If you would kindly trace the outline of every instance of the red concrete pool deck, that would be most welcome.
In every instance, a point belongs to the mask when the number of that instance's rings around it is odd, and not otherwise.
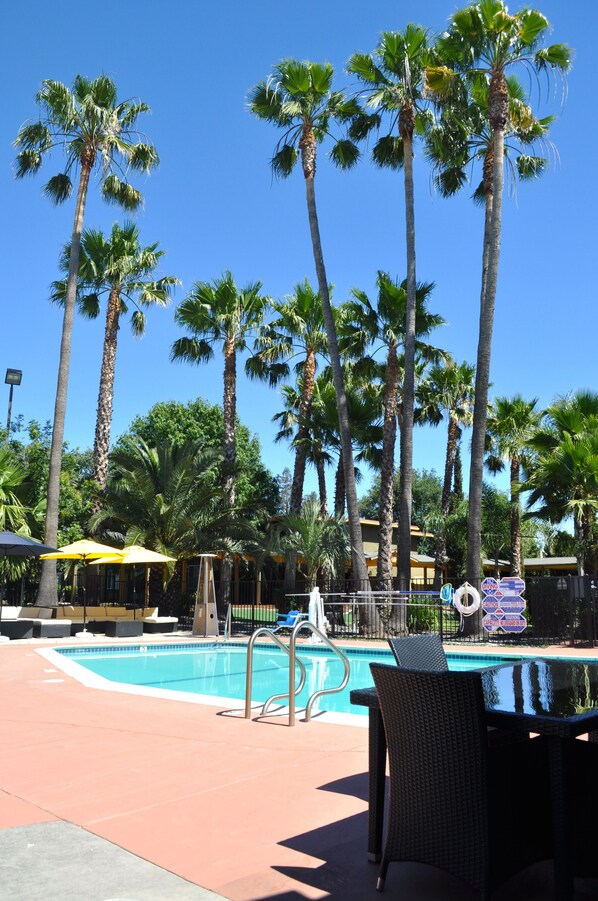
[[[51,665],[35,649],[42,647],[70,644],[66,641],[14,641],[0,646],[0,830],[60,820],[75,825],[185,879],[234,901],[336,898],[469,901],[477,896],[458,881],[427,867],[392,865],[383,897],[374,891],[378,867],[366,861],[367,801],[367,728],[314,722],[288,727],[285,720],[250,721],[215,707],[87,688]],[[515,879],[495,894],[496,901],[552,899],[552,868],[544,864]],[[579,898],[595,897],[596,883],[579,882]],[[535,652],[565,655],[582,652],[559,648]],[[598,656],[598,651],[583,651],[584,656]],[[25,884],[21,898],[29,898]]]

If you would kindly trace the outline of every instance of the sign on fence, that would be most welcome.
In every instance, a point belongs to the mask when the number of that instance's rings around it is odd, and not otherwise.
[[[526,600],[522,596],[525,589],[525,581],[518,577],[506,577],[499,580],[492,578],[484,579],[481,586],[483,594],[482,608],[486,614],[481,622],[487,632],[496,632],[500,630],[508,634],[521,632],[527,627],[527,619],[522,615],[526,605]]]

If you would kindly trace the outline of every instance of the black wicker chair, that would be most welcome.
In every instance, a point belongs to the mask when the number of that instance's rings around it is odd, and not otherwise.
[[[448,664],[440,636],[436,633],[425,633],[387,639],[391,649],[399,667],[415,671],[434,672],[448,672]],[[516,743],[529,739],[529,734],[513,730],[493,727],[488,727],[487,734],[489,743],[493,746]]]
[[[551,857],[548,758],[545,741],[541,739],[493,748],[487,743],[481,675],[477,672],[419,672],[371,663],[387,738],[390,774],[390,795],[387,835],[377,887],[382,892],[390,861],[409,861],[429,864],[449,872],[478,890],[485,900],[496,885],[534,862]],[[505,836],[512,835],[514,827],[522,838],[515,853],[505,853]]]
[[[388,639],[389,645],[398,665],[403,668],[413,670],[435,672],[447,672],[449,668],[440,636],[436,633],[424,633]]]

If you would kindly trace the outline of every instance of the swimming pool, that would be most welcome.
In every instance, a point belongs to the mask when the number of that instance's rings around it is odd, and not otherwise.
[[[245,697],[247,645],[243,643],[220,643],[201,643],[55,649],[60,656],[111,683],[138,686],[145,694],[147,689],[181,693],[222,700],[243,702]],[[351,674],[348,686],[341,692],[325,696],[318,701],[314,711],[323,710],[343,714],[367,715],[367,709],[351,705],[349,694],[352,689],[374,685],[369,666],[371,662],[392,664],[394,660],[390,651],[364,649],[342,648],[350,662]],[[252,700],[254,704],[262,703],[270,696],[288,691],[288,657],[284,652],[268,644],[257,643],[254,650]],[[313,692],[338,685],[343,677],[342,661],[326,648],[310,645],[300,645],[298,652],[306,667],[306,685],[297,699],[297,707],[304,707]],[[512,657],[454,654],[448,652],[447,657],[450,670],[470,670],[512,661]]]

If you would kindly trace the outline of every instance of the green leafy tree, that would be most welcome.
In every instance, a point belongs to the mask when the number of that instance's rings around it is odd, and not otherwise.
[[[318,496],[312,496],[304,501],[300,514],[288,514],[283,520],[282,524],[286,532],[282,542],[297,554],[299,559],[299,567],[305,574],[308,592],[316,586],[318,574],[331,577],[343,572],[346,561],[350,553],[350,545],[346,525],[342,518],[322,516]]]
[[[598,508],[598,393],[587,391],[581,391],[569,397],[559,399],[546,410],[543,425],[530,439],[529,444],[534,453],[534,458],[527,474],[526,490],[531,489],[528,498],[528,509],[541,519],[557,525],[571,516],[578,561],[578,571],[580,575],[585,573],[588,561],[592,569],[596,564],[596,512]]]
[[[179,447],[167,442],[153,448],[140,439],[123,442],[111,455],[110,474],[105,494],[105,507],[92,516],[91,525],[94,532],[114,538],[126,544],[139,544],[179,560],[203,553],[228,549],[228,542],[242,535],[249,526],[227,502],[226,491],[219,483],[219,465],[221,453],[202,449],[196,441]],[[162,599],[171,610],[179,586],[178,578],[173,581],[170,593]],[[154,579],[154,592],[161,593],[159,581]],[[177,568],[172,564],[168,574],[172,577]]]
[[[133,334],[139,338],[145,333],[146,317],[143,309],[152,306],[166,306],[173,286],[180,282],[174,276],[153,277],[163,253],[156,243],[143,248],[139,241],[139,231],[135,224],[128,222],[122,227],[116,222],[108,239],[100,230],[84,230],[81,241],[77,295],[78,308],[83,315],[93,319],[99,317],[102,294],[107,296],[104,340],[98,398],[94,446],[94,477],[101,489],[105,488],[107,477],[113,405],[116,353],[121,314],[128,313],[128,304],[135,306],[130,321]],[[64,305],[68,284],[67,278],[53,283],[51,299]],[[60,263],[61,270],[68,274],[71,254],[70,245],[65,245]]]
[[[88,523],[97,495],[97,489],[92,476],[92,451],[72,448],[64,441],[62,457],[59,516],[58,546],[83,538],[87,533]],[[21,422],[18,427],[12,449],[27,473],[27,479],[23,486],[24,501],[32,512],[31,533],[34,538],[42,538],[44,525],[46,502],[46,490],[50,460],[52,436],[52,427],[48,421],[43,426],[33,419],[26,426]]]
[[[536,409],[537,399],[527,401],[520,395],[516,395],[512,398],[497,397],[493,402],[487,418],[487,451],[486,465],[491,472],[502,472],[506,464],[509,468],[511,513],[511,539],[510,554],[512,575],[523,576],[520,495],[521,489],[521,469],[529,467],[531,460],[529,441],[537,430],[543,413]]]
[[[96,169],[103,198],[128,210],[135,210],[142,202],[141,193],[117,173],[133,171],[149,172],[159,161],[155,147],[140,140],[135,127],[139,116],[149,109],[145,103],[128,101],[118,102],[115,84],[104,74],[90,81],[78,74],[71,89],[58,81],[46,80],[37,95],[39,114],[37,121],[27,122],[19,131],[15,143],[19,151],[16,160],[16,177],[37,174],[44,158],[57,148],[66,153],[66,164],[63,172],[51,177],[43,191],[56,205],[70,198],[73,188],[72,178],[79,170],[79,175],[73,228],[70,246],[69,270],[66,289],[47,494],[45,540],[48,545],[56,545],[58,527],[61,461],[67,398],[71,342],[85,205],[91,173]],[[38,597],[39,604],[57,604],[56,575],[56,560],[43,561]]]
[[[492,135],[492,207],[485,221],[482,283],[470,474],[468,532],[468,554],[467,575],[469,582],[479,586],[481,553],[481,506],[492,332],[500,253],[505,147],[505,137],[510,121],[510,102],[507,78],[510,71],[522,67],[534,73],[567,71],[570,61],[570,51],[564,44],[555,44],[545,48],[538,47],[550,27],[546,18],[538,10],[525,9],[511,16],[502,0],[482,0],[455,13],[448,30],[438,41],[435,49],[442,61],[441,65],[429,67],[426,73],[426,82],[429,89],[441,97],[449,97],[458,78],[467,82],[472,75],[484,77],[489,82],[487,99],[488,119]]]
[[[10,448],[6,446],[0,446],[0,531],[10,530],[9,531],[29,533],[29,510],[24,499],[24,489],[27,476],[27,469],[23,466]]]
[[[430,120],[423,95],[424,73],[428,56],[427,31],[419,26],[410,23],[403,32],[384,32],[372,55],[356,53],[349,60],[348,71],[356,75],[364,86],[368,106],[376,111],[372,116],[360,115],[354,119],[351,133],[353,137],[364,137],[372,127],[388,122],[388,133],[379,138],[373,147],[372,158],[377,165],[394,169],[403,169],[404,183],[407,275],[404,338],[404,365],[400,467],[399,533],[397,559],[399,583],[406,589],[410,583],[410,541],[412,498],[413,435],[415,400],[416,306],[417,283],[416,274],[415,212],[413,170],[413,147],[415,134],[422,134]]]
[[[140,439],[151,447],[157,447],[166,444],[179,448],[194,441],[206,450],[222,451],[224,426],[222,406],[209,404],[200,397],[185,404],[173,401],[155,403],[145,415],[136,417],[127,432],[116,443],[118,449],[130,439]],[[237,502],[244,509],[263,509],[272,514],[278,511],[279,493],[276,481],[262,463],[259,440],[246,426],[237,421],[235,430],[237,466],[235,480]]]
[[[343,126],[357,113],[356,101],[347,100],[341,92],[332,90],[333,68],[329,63],[322,64],[286,59],[276,66],[271,77],[260,83],[252,90],[249,100],[252,113],[284,131],[272,159],[272,171],[279,177],[289,177],[300,157],[305,181],[308,218],[318,285],[329,347],[330,363],[336,396],[346,488],[354,577],[365,586],[369,582],[360,528],[351,439],[351,428],[338,341],[329,292],[329,285],[325,267],[316,205],[315,186],[317,147],[329,136],[335,123]],[[344,136],[334,141],[330,156],[333,162],[341,168],[348,168],[357,162],[359,151],[355,144]]]

